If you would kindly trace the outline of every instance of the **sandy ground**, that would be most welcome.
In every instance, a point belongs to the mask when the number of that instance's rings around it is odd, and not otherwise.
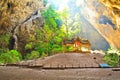
[[[88,68],[84,69],[86,68],[80,69],[65,69],[61,70],[55,69],[57,70],[51,69],[53,70],[36,69],[27,68],[13,67],[0,66],[0,80],[120,80],[120,71],[113,71],[112,68]]]

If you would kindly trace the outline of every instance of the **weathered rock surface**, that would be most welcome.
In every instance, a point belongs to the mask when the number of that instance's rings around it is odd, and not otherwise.
[[[90,41],[91,45],[91,49],[94,50],[101,50],[106,51],[110,46],[110,45],[106,40],[94,27],[94,25],[93,25],[86,19],[82,16],[81,17],[80,21],[81,19],[81,33],[80,31],[79,36],[83,39],[88,39]]]
[[[99,0],[100,2],[110,9],[112,19],[115,24],[116,24],[117,28],[120,28],[120,1],[118,0]]]
[[[117,0],[118,1],[114,0],[100,0],[100,2],[99,2],[95,0],[88,0],[85,4],[87,5],[82,6],[81,12],[85,18],[87,20],[88,20],[89,23],[93,25],[93,26],[99,33],[100,34],[105,38],[110,45],[119,49],[120,49],[120,35],[119,37],[120,33],[119,27],[120,19],[120,14],[119,16],[120,10],[119,1]]]
[[[7,32],[8,33],[10,33],[11,37],[11,45],[10,47],[11,49],[15,48],[13,49],[18,49],[20,52],[24,52],[24,47],[26,43],[30,38],[31,33],[33,36],[34,34],[35,29],[41,27],[43,25],[43,21],[40,12],[41,14],[42,7],[43,9],[43,4],[42,0],[3,0],[1,1],[0,2],[0,35],[1,35]]]
[[[3,33],[5,31],[10,31],[15,27],[22,24],[23,23],[33,15],[35,15],[36,12],[42,8],[42,0],[33,0],[35,1],[31,0],[3,0],[1,1],[0,2],[0,31],[1,29],[0,33]]]
[[[108,24],[104,25],[97,25],[100,27],[97,27],[99,32],[100,32],[104,35],[102,36],[106,36],[104,37],[109,41],[107,42],[112,43],[110,44],[119,49],[120,49],[120,1],[118,0],[100,0],[101,4],[102,2],[108,10],[105,11],[105,9],[103,13],[105,15],[112,20],[112,21],[115,25],[117,29],[115,32],[114,30],[110,28],[112,26]],[[103,27],[103,29],[99,28],[102,27]]]

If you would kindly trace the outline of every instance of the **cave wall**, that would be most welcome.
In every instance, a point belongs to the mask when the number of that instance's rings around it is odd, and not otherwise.
[[[28,42],[29,36],[30,34],[34,35],[34,33],[35,29],[41,27],[43,25],[43,21],[41,15],[41,11],[44,7],[43,6],[43,1],[41,0],[4,0],[0,1],[0,35],[7,33],[9,33],[11,37],[14,41],[14,43],[12,40],[11,45],[13,44],[15,45],[11,47],[11,49],[13,48],[18,50],[23,53],[24,53],[24,45],[25,47],[27,40]]]
[[[119,26],[120,22],[120,4],[119,6],[120,1],[116,0],[88,0],[86,3],[85,7],[84,5],[81,11],[82,15],[86,18],[85,19],[89,21],[99,33],[100,34],[105,38],[110,45],[118,49],[120,49],[120,30]]]
[[[99,2],[100,2],[107,7],[110,11],[113,22],[114,22],[118,29],[120,28],[120,0],[99,0]]]
[[[42,0],[4,0],[0,1],[0,31],[1,29],[0,33],[4,33],[6,31],[11,31],[14,27],[23,23],[25,23],[23,22],[27,19],[36,12],[36,11],[41,10],[42,6]]]

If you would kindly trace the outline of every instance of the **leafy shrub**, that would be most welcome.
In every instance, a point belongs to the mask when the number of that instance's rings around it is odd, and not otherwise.
[[[14,62],[13,58],[9,55],[5,53],[0,56],[0,60],[1,64],[11,63],[15,63]]]
[[[118,66],[120,62],[120,56],[119,58],[120,52],[120,51],[114,48],[111,48],[111,46],[108,50],[107,52],[106,50],[106,54],[103,59],[105,61],[111,66]]]
[[[0,58],[0,64],[14,63],[19,62],[22,58],[21,54],[16,50],[10,50],[9,52],[9,50],[5,53],[1,53]]]
[[[32,49],[34,45],[33,44],[31,41],[30,43],[26,44],[25,47],[26,50],[31,49]]]
[[[27,60],[36,59],[40,57],[40,55],[38,51],[32,51],[32,52],[27,54],[26,57]]]
[[[49,50],[47,50],[48,46],[47,43],[41,42],[40,42],[35,46],[35,50],[39,52],[40,53],[45,53]]]
[[[17,62],[23,59],[22,58],[22,57],[20,53],[16,50],[10,50],[10,52],[9,50],[7,54],[11,55],[13,59]]]
[[[42,53],[40,57],[41,58],[47,57],[48,55],[49,54]]]
[[[52,52],[54,53],[58,53],[63,51],[63,49],[61,45],[54,44],[52,47]]]

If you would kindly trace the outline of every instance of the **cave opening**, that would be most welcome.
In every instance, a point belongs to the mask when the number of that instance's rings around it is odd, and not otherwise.
[[[10,38],[10,43],[9,48],[10,50],[14,49],[15,43],[15,38],[13,37]]]
[[[8,2],[10,3],[7,3],[8,10],[9,9],[12,7],[12,3]]]

